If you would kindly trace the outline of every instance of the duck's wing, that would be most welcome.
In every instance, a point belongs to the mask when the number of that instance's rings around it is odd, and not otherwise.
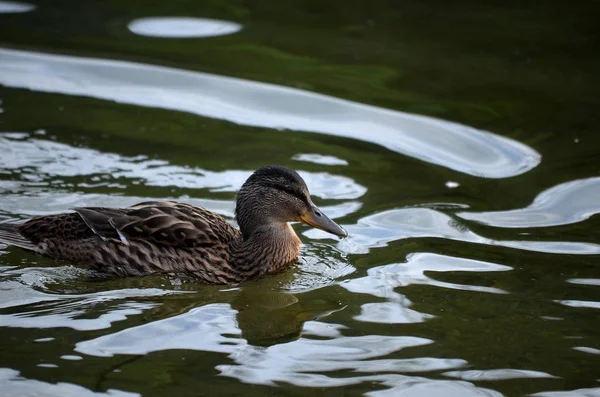
[[[62,214],[42,216],[35,217],[22,224],[16,224],[15,227],[18,233],[29,241],[36,245],[45,240],[66,241],[75,241],[87,239],[97,234],[109,237],[118,238],[118,234],[110,227],[107,222],[102,222],[98,219],[95,220],[95,230],[90,228],[81,216],[76,213],[69,213],[67,214]],[[106,208],[98,208],[98,212],[105,218],[123,215],[123,210]]]
[[[70,242],[84,240],[97,236],[106,241],[127,245],[143,241],[152,244],[190,249],[201,247],[208,248],[217,245],[228,244],[241,233],[220,216],[202,208],[176,202],[145,202],[126,208],[83,207],[74,209],[75,213],[36,217],[22,224],[3,228],[27,242],[33,247],[45,240]],[[12,245],[20,245],[2,238]]]
[[[128,244],[138,241],[144,241],[152,244],[190,249],[199,247],[208,248],[218,244],[229,244],[240,232],[218,215],[204,209],[181,203],[169,202],[145,202],[116,212],[112,209],[90,207],[74,209],[92,231],[103,239]]]

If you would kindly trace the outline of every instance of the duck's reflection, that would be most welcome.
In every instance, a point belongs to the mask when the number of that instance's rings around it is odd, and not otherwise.
[[[297,295],[280,291],[268,290],[261,290],[265,285],[257,284],[238,289],[222,290],[214,288],[211,292],[203,291],[202,303],[194,302],[195,294],[184,294],[173,296],[151,314],[152,318],[159,319],[90,340],[78,343],[75,350],[82,353],[97,356],[111,356],[117,354],[146,354],[151,352],[172,349],[183,349],[231,353],[238,347],[245,344],[265,346],[292,341],[300,337],[305,322],[319,318],[342,308],[338,302],[332,301],[315,302],[311,300],[299,299]]]
[[[344,326],[319,320],[336,311],[343,310],[344,306],[333,300],[311,298],[311,293],[290,293],[270,288],[264,283],[257,282],[238,289],[221,290],[213,289],[214,293],[223,293],[220,303],[203,303],[183,313],[78,343],[75,350],[86,355],[101,356],[129,355],[118,366],[119,371],[125,371],[128,366],[139,366],[141,361],[151,360],[152,353],[181,351],[176,356],[190,358],[199,355],[208,359],[210,352],[227,354],[230,362],[217,364],[214,368],[222,375],[235,378],[245,383],[270,385],[280,382],[317,387],[331,387],[368,382],[385,383],[389,376],[398,378],[397,372],[416,372],[458,369],[467,363],[461,359],[423,357],[387,358],[392,354],[402,350],[432,344],[433,340],[411,336],[372,335],[348,336],[342,334]],[[333,372],[347,370],[354,375],[339,377]],[[169,310],[170,304],[165,304],[161,312],[154,315],[164,316]],[[175,300],[191,298],[183,294],[174,296]],[[230,303],[222,303],[225,295]],[[174,306],[182,307],[181,302]],[[376,371],[381,375],[373,376]],[[111,372],[118,367],[111,367]]]
[[[339,302],[325,301],[320,302],[301,300],[295,295],[283,292],[269,291],[256,293],[243,293],[237,296],[232,303],[232,308],[238,311],[236,318],[241,333],[241,337],[246,340],[248,344],[258,346],[267,346],[292,341],[298,339],[302,333],[305,322],[324,317],[333,312],[338,311],[344,308]]]

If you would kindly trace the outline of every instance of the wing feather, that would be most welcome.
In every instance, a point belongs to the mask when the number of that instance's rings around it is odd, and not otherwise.
[[[219,244],[227,244],[239,235],[239,231],[231,226],[221,217],[202,208],[174,202],[146,202],[124,209],[118,209],[95,207],[78,208],[74,209],[92,231],[103,239],[128,244],[133,241],[138,241],[142,240],[153,244],[190,249],[201,247],[207,248]]]

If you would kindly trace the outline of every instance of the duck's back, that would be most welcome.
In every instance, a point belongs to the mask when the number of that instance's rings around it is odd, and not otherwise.
[[[145,202],[130,207],[121,209],[96,207],[76,208],[75,213],[36,217],[20,225],[13,226],[27,243],[13,243],[49,257],[92,267],[121,276],[141,275],[156,272],[191,272],[209,282],[232,282],[229,246],[235,239],[240,238],[240,232],[218,215],[199,207],[173,202]]]

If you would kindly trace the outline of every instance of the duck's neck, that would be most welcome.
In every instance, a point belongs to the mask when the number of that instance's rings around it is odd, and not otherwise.
[[[277,273],[283,270],[292,264],[296,262],[300,252],[301,243],[295,232],[287,222],[265,225],[255,229],[245,238],[242,237],[231,246],[231,255],[233,267],[241,273],[244,278],[252,278],[267,274]]]

